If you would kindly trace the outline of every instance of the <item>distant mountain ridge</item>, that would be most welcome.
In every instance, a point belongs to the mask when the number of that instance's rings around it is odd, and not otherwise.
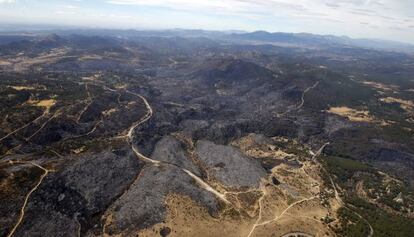
[[[272,33],[265,31],[255,31],[255,32],[239,34],[232,34],[231,37],[232,39],[241,40],[262,42],[291,44],[305,46],[315,46],[313,47],[327,46],[344,45],[382,50],[389,50],[403,52],[409,52],[414,53],[414,45],[395,41],[384,40],[374,39],[353,39],[349,37],[345,36],[321,35],[312,34],[308,33],[288,33],[278,32]]]
[[[10,28],[0,27],[0,44],[12,41],[17,37],[24,39],[29,39],[37,35],[54,34],[65,36],[74,35],[110,37],[125,39],[131,39],[151,37],[162,37],[203,38],[215,40],[220,40],[243,43],[265,43],[278,44],[282,46],[316,47],[316,48],[327,47],[343,47],[345,46],[379,50],[392,51],[414,54],[414,44],[405,43],[396,41],[376,39],[356,39],[346,36],[322,35],[307,33],[294,33],[258,31],[251,32],[237,31],[216,31],[196,29],[175,29],[155,30],[117,29],[111,29],[59,28],[45,28],[38,27],[28,31],[25,27],[23,31],[15,30],[10,30]]]

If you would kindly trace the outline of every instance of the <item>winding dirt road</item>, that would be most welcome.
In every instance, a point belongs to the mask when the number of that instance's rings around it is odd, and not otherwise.
[[[285,215],[287,215],[289,210],[297,205],[301,204],[301,203],[313,200],[317,198],[318,198],[318,196],[314,196],[307,198],[302,199],[291,204],[277,216],[273,219],[267,221],[261,222],[260,222],[262,218],[262,205],[261,203],[266,193],[265,187],[262,188],[262,184],[261,183],[261,187],[263,195],[262,196],[259,200],[259,211],[258,218],[247,236],[248,237],[250,237],[254,232],[254,231],[257,227],[272,223],[278,220]],[[319,148],[317,152],[313,153],[312,160],[321,155],[325,147],[331,143],[327,142]],[[318,86],[317,85],[316,83],[313,87],[314,87]],[[306,170],[304,172],[307,174]],[[339,198],[339,193],[338,196]]]
[[[44,117],[49,114],[49,109],[47,109],[43,112],[44,113],[35,119],[29,122],[21,127],[20,127],[9,133],[1,138],[0,137],[0,142],[9,137],[15,134],[24,129],[33,123],[34,123]]]
[[[312,158],[312,160],[314,160],[319,156],[321,155],[323,151],[326,147],[327,146],[331,143],[329,142],[325,143],[316,153],[315,152]]]
[[[86,105],[81,111],[81,113],[79,113],[78,118],[77,116],[76,123],[79,124],[81,119],[81,118],[83,115],[87,110],[92,103],[93,101],[93,99],[90,92],[88,87],[88,83],[85,83],[85,89],[87,93],[88,98],[87,101],[88,101]]]
[[[315,88],[319,85],[320,81],[317,81],[315,84],[310,87],[307,88],[307,90],[306,88],[302,94],[301,100],[301,104],[298,106],[297,106],[296,110],[298,110],[302,108],[304,106],[305,100],[304,98],[306,94],[307,93],[311,90]]]
[[[249,237],[253,234],[255,229],[260,226],[266,225],[277,221],[282,217],[292,208],[302,203],[313,200],[319,197],[315,196],[314,196],[312,197],[303,199],[295,202],[291,204],[284,210],[283,210],[281,214],[277,216],[273,219],[259,223],[254,224],[253,228],[251,230],[247,236],[248,237]],[[260,217],[261,219],[261,213],[259,213]]]
[[[358,213],[354,211],[346,205],[346,204],[342,199],[339,194],[337,187],[332,177],[328,171],[322,166],[322,168],[327,175],[328,173],[328,177],[330,181],[332,187],[334,191],[335,197],[335,198],[340,205],[352,212],[356,215],[367,224],[370,230],[370,232],[367,237],[372,237],[374,234],[374,230],[369,221]],[[329,143],[326,143],[318,152],[320,151],[319,156],[323,150]],[[314,158],[316,158],[315,156]]]
[[[170,163],[163,162],[156,160],[151,159],[140,152],[138,148],[134,143],[134,133],[136,128],[142,124],[146,122],[151,118],[153,114],[153,110],[148,102],[145,97],[139,94],[126,90],[126,93],[133,95],[140,98],[144,103],[148,112],[139,121],[132,125],[128,131],[127,136],[128,140],[131,145],[132,149],[136,156],[145,162],[150,163],[156,165],[171,165],[175,166],[179,168],[191,177],[200,187],[216,196],[218,198],[226,203],[230,204],[230,201],[227,200],[224,194],[221,193],[216,190],[207,183],[193,173],[188,170]],[[108,88],[112,91],[116,91],[115,90]]]
[[[27,205],[29,199],[33,192],[35,192],[41,184],[46,176],[49,174],[50,170],[47,169],[37,164],[32,162],[14,161],[9,161],[10,164],[29,164],[43,170],[44,172],[37,183],[30,191],[26,196],[24,202],[20,211],[20,214],[18,219],[16,223],[12,229],[7,236],[8,237],[14,236],[13,235],[21,223],[24,218],[25,214],[25,209]]]
[[[280,114],[277,115],[278,117],[283,116],[293,111],[297,111],[301,109],[304,106],[305,102],[305,95],[311,90],[315,88],[319,85],[320,81],[317,81],[315,84],[305,89],[302,94],[301,99],[301,103],[295,107],[294,108],[290,108],[284,112]]]
[[[32,135],[25,139],[26,141],[27,142],[28,142],[42,130],[47,124],[55,118],[60,115],[60,114],[63,109],[64,108],[61,108],[55,112],[50,118],[41,125],[39,129],[35,131]]]

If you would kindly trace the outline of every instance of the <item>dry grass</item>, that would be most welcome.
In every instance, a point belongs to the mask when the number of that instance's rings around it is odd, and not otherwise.
[[[394,85],[388,85],[376,82],[368,81],[364,81],[363,84],[367,85],[376,89],[380,92],[398,92],[399,88],[398,86]]]
[[[140,230],[137,234],[141,236],[160,236],[160,230],[167,227],[171,229],[170,237],[178,236],[183,237],[197,236],[204,237],[226,236],[230,237],[249,236],[282,236],[289,233],[304,233],[310,236],[335,236],[328,225],[323,223],[321,219],[327,217],[336,218],[336,211],[341,206],[335,198],[331,197],[326,200],[330,205],[323,205],[321,195],[326,190],[320,172],[320,166],[317,162],[303,161],[303,167],[293,167],[287,164],[281,164],[271,170],[271,174],[263,180],[260,189],[237,192],[227,192],[226,196],[231,202],[216,216],[211,216],[205,208],[187,196],[171,193],[167,197],[165,201],[167,213],[164,221],[146,229]],[[233,145],[241,148],[242,152],[248,154],[252,152],[276,159],[280,159],[288,154],[293,160],[295,156],[264,142],[259,145],[254,141],[254,135],[249,135],[234,142]],[[276,186],[272,182],[272,177],[276,177],[282,183]]]
[[[326,112],[348,118],[350,121],[359,122],[372,122],[374,121],[374,117],[369,114],[369,111],[364,110],[362,111],[343,106],[344,107],[332,107]]]
[[[72,150],[73,153],[78,154],[79,154],[85,151],[86,150],[86,146],[82,146],[82,147]]]
[[[79,61],[95,60],[102,60],[103,58],[102,56],[96,55],[85,55],[81,57],[80,56]]]
[[[8,86],[11,88],[18,91],[27,90],[33,90],[37,89],[35,87],[27,86]]]
[[[8,62],[10,61],[0,60],[0,66],[8,66],[12,64],[13,63]]]
[[[44,53],[32,58],[25,56],[19,56],[10,61],[13,65],[15,71],[20,71],[29,69],[30,67],[38,65],[54,63],[61,59],[66,58],[67,58],[66,54],[70,51],[66,48],[57,48],[50,51],[51,52]]]
[[[219,218],[215,218],[210,215],[207,210],[195,202],[189,197],[176,194],[169,194],[166,200],[167,216],[165,222],[157,224],[152,227],[143,230],[138,233],[139,237],[160,236],[159,231],[164,227],[169,227],[171,230],[169,237],[189,237],[193,236],[206,237],[211,237],[224,236],[233,237],[246,236],[251,225],[253,225],[253,220],[251,220],[240,218],[232,218],[226,215]]]
[[[47,99],[45,100],[29,100],[28,103],[34,106],[43,107],[47,108],[48,109],[49,109],[56,104],[57,101],[53,99]]]
[[[414,103],[413,102],[409,100],[405,100],[397,98],[391,97],[388,97],[380,99],[381,102],[388,103],[396,103],[400,104],[400,107],[406,111],[408,112],[412,112],[414,107]]]
[[[273,222],[263,226],[259,226],[255,232],[252,236],[256,237],[269,236],[284,236],[290,233],[303,233],[309,236],[322,237],[332,236],[336,236],[332,231],[326,228],[324,224],[317,219],[313,217],[303,216],[300,214],[304,212],[298,212],[294,215],[290,214],[285,215],[276,222]]]
[[[119,110],[115,108],[111,108],[111,109],[103,111],[102,114],[103,115],[107,117],[108,117],[114,113],[115,113]]]
[[[128,85],[126,84],[116,84],[114,87],[119,90],[127,89]]]
[[[269,144],[259,145],[254,141],[254,134],[250,134],[246,136],[234,141],[232,145],[237,147],[242,150],[245,154],[251,157],[257,158],[261,158],[272,157],[279,159],[283,159],[288,157],[292,157],[295,155],[287,153],[284,151],[274,146]],[[274,138],[275,140],[279,138]],[[283,141],[286,142],[288,141]]]
[[[101,78],[101,74],[96,74],[94,75],[82,77],[82,80],[87,81],[95,81],[100,79]]]

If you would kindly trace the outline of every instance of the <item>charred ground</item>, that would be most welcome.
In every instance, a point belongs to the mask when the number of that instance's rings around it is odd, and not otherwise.
[[[71,236],[132,235],[217,236],[224,233],[228,236],[267,236],[300,233],[312,236],[411,236],[413,222],[414,130],[414,57],[407,54],[381,51],[341,45],[315,48],[301,47],[282,47],[269,44],[253,45],[226,37],[211,38],[150,35],[141,32],[129,37],[116,37],[112,34],[93,36],[68,34],[0,37],[0,76],[1,118],[0,125],[1,177],[0,236]],[[224,224],[219,229],[216,225],[220,219]]]

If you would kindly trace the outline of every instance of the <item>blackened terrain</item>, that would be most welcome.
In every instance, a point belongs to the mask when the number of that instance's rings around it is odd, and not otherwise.
[[[271,44],[275,36],[262,33],[254,35],[255,44],[250,44],[252,35],[204,35],[191,37],[165,32],[161,35],[139,32],[132,33],[126,37],[117,37],[119,32],[101,32],[97,35],[62,33],[30,36],[0,36],[0,204],[0,236],[96,236],[121,233],[127,236],[166,220],[165,198],[172,193],[187,196],[206,209],[211,216],[218,217],[226,203],[184,170],[186,170],[214,188],[240,191],[260,188],[260,182],[278,163],[270,158],[257,160],[242,153],[231,143],[252,133],[264,140],[274,137],[294,139],[314,150],[329,142],[318,158],[326,170],[326,183],[331,176],[346,201],[355,211],[344,208],[340,211],[340,221],[335,230],[340,236],[364,236],[369,232],[366,224],[353,213],[360,213],[373,227],[375,236],[413,236],[414,186],[414,56],[398,52],[374,50],[338,42],[322,47],[326,39],[315,37],[303,41],[302,36],[295,36],[295,46],[284,47]],[[136,124],[149,114],[145,102],[133,93],[145,97],[153,111],[149,120],[130,130]],[[163,165],[156,165],[138,157],[133,145],[145,156]],[[177,227],[164,227],[160,234],[166,236]],[[49,171],[42,180],[43,172],[36,164]],[[273,185],[279,185],[278,177],[273,177]],[[134,139],[128,139],[128,131],[133,132]],[[294,148],[276,145],[294,152]],[[283,40],[291,41],[289,34]]]

